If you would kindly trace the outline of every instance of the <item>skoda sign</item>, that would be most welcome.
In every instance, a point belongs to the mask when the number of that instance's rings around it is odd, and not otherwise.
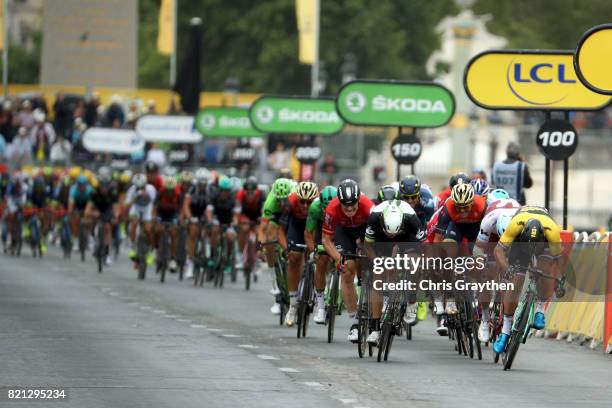
[[[344,121],[338,116],[333,99],[298,97],[262,96],[254,102],[249,111],[249,116],[254,127],[260,131],[266,133],[318,134],[336,134],[344,127]]]
[[[346,122],[356,125],[421,127],[438,127],[447,124],[453,116],[455,108],[454,98],[451,92],[441,85],[431,82],[356,80],[348,83],[342,87],[337,97],[336,106],[339,113]]]
[[[248,113],[248,109],[227,107],[208,107],[199,111],[197,116],[195,125],[198,131],[206,137],[252,137],[263,136],[263,134],[255,129],[252,125]]]
[[[524,109],[541,110],[598,110],[606,106],[610,101],[610,97],[597,94],[586,87],[578,80],[573,63],[573,55],[571,51],[554,51],[504,50],[502,51],[488,51],[477,55],[469,62],[464,74],[464,86],[467,94],[474,103],[486,109],[520,110]]]

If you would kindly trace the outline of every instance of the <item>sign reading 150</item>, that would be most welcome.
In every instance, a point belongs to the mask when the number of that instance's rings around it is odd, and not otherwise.
[[[392,146],[393,154],[396,157],[404,157],[419,156],[421,152],[421,143],[402,143],[400,144],[396,144]]]
[[[574,143],[576,135],[574,131],[564,131],[566,132],[556,131],[550,132],[546,131],[539,134],[538,137],[542,142],[542,147],[553,146],[572,146]]]

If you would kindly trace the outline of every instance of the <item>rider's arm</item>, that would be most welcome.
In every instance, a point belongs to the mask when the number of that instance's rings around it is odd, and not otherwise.
[[[183,207],[182,212],[185,218],[185,219],[189,221],[192,217],[191,208],[191,196],[190,194],[186,194],[183,201]]]
[[[214,208],[212,204],[208,204],[205,212],[206,216],[207,224],[211,225],[213,220],[213,210]]]
[[[336,263],[339,263],[341,259],[341,256],[333,242],[333,235],[329,235],[324,232],[322,236],[322,242],[326,252],[327,252]]]

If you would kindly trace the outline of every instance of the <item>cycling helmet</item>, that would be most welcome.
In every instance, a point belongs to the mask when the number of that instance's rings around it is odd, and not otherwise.
[[[321,190],[320,195],[320,201],[323,209],[325,209],[332,199],[336,197],[337,195],[337,188],[332,186],[326,186]]]
[[[71,185],[71,180],[69,176],[65,175],[60,178],[60,184],[67,187]]]
[[[220,179],[219,182],[218,186],[220,190],[229,191],[233,190],[232,189],[232,183],[229,177],[224,177]]]
[[[112,179],[111,174],[101,173],[103,174],[99,174],[97,178],[100,183],[102,184],[106,184],[110,183]]]
[[[421,184],[420,179],[416,176],[410,175],[405,177],[401,181],[399,190],[402,197],[403,198],[416,196],[420,194],[420,190]]]
[[[163,179],[163,188],[167,190],[171,190],[175,189],[177,185],[177,181],[175,177],[173,176],[165,176]]]
[[[103,166],[99,168],[98,173],[98,179],[101,181],[108,179],[110,181],[112,178],[112,172],[110,168],[106,166]]]
[[[503,199],[510,199],[509,195],[506,190],[502,189],[495,189],[489,193],[487,197],[487,205],[490,205],[492,202]]]
[[[255,191],[258,189],[258,185],[256,177],[252,176],[248,177],[243,186],[243,188],[247,191]]]
[[[385,234],[389,236],[395,236],[400,232],[403,220],[403,214],[396,202],[392,201],[383,209],[381,221],[382,221],[382,227]]]
[[[194,174],[190,171],[185,170],[181,172],[179,177],[180,177],[181,182],[184,183],[188,184],[192,183],[194,178]]]
[[[86,176],[82,175],[79,175],[76,179],[76,184],[79,186],[84,186],[88,184],[88,180]]]
[[[468,184],[460,183],[452,188],[451,194],[450,198],[454,201],[456,205],[463,206],[468,205],[472,203],[474,198],[474,189],[471,184],[467,183]]]
[[[456,185],[462,183],[466,184],[470,182],[470,177],[466,174],[462,172],[459,172],[451,177],[449,181],[449,185],[451,189]]]
[[[195,176],[195,178],[198,183],[202,184],[206,184],[209,180],[211,175],[209,170],[205,168],[200,168],[196,171]]]
[[[277,199],[286,199],[293,189],[293,184],[290,179],[284,178],[278,178],[274,183],[272,187],[272,191]]]
[[[46,166],[42,168],[42,175],[45,177],[49,177],[53,175],[53,171],[52,167]]]
[[[81,168],[79,167],[71,167],[68,173],[71,179],[75,180],[81,173]]]
[[[153,173],[158,171],[159,169],[158,164],[152,161],[147,161],[145,164],[145,169],[146,173]]]
[[[547,241],[546,240],[544,232],[544,228],[539,220],[533,218],[525,222],[522,232],[520,233],[518,241],[521,242],[542,243]]]
[[[177,175],[178,171],[176,167],[172,166],[168,166],[164,168],[163,173],[164,176],[170,176],[177,177]],[[178,183],[178,180],[177,181]]]
[[[306,181],[301,181],[297,187],[296,192],[298,199],[307,201],[311,201],[315,199],[319,193],[318,187],[314,182]]]
[[[394,200],[398,198],[398,193],[392,185],[385,185],[380,188],[380,189],[378,193],[378,197],[381,202],[390,200]]]
[[[129,183],[132,178],[133,175],[131,170],[127,169],[121,173],[119,180],[121,180],[119,181],[125,184]]]
[[[496,224],[497,235],[500,237],[503,235],[509,223],[512,218],[513,217],[507,214],[503,214],[498,217]]]
[[[147,181],[146,175],[142,173],[138,173],[133,176],[132,181],[132,182],[138,190],[139,189],[145,188]]]
[[[350,179],[346,179],[341,181],[337,189],[337,194],[340,202],[345,205],[351,205],[357,203],[359,200],[360,194],[360,190],[359,186],[356,181]]]
[[[486,180],[479,178],[469,181],[472,186],[476,195],[482,196],[486,196],[490,192],[490,188],[489,185]]]
[[[291,169],[287,168],[282,168],[279,172],[279,178],[293,179],[292,178],[292,174]]]

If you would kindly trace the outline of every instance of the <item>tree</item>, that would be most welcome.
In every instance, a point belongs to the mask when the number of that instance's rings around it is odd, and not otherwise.
[[[487,24],[487,28],[493,33],[508,39],[508,48],[529,48],[574,50],[585,31],[598,24],[609,23],[612,19],[612,2],[608,0],[556,0],[552,2],[548,0],[476,0],[473,8],[476,14],[491,14],[491,19]]]

